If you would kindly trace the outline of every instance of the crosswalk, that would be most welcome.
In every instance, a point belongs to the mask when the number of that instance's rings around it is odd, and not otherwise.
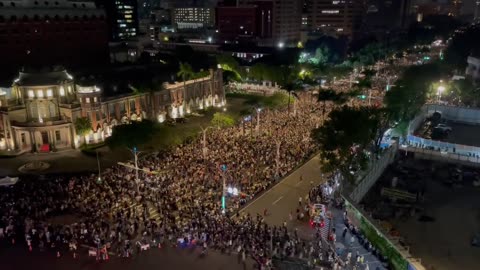
[[[321,237],[326,241],[329,241],[328,237],[331,229],[331,219],[327,218],[324,221],[324,226],[320,228]]]

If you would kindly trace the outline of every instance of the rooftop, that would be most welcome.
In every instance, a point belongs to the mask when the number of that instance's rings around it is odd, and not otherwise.
[[[72,81],[73,77],[65,70],[45,72],[31,73],[24,72],[20,72],[18,78],[14,80],[14,84],[21,86],[40,86],[57,85],[65,81]]]

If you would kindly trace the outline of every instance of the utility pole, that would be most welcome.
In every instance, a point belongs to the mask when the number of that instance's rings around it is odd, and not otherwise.
[[[201,127],[203,137],[202,138],[202,144],[203,150],[202,148],[203,157],[205,160],[208,150],[206,144],[206,134],[207,130],[212,126],[210,126],[206,128]]]
[[[256,109],[257,115],[257,120],[256,131],[257,135],[259,135],[260,127],[260,113],[262,110],[262,108],[258,108]]]
[[[97,182],[101,183],[100,182],[102,181],[101,176],[101,172],[100,163],[98,151],[97,149],[96,154],[98,169],[98,175]]]
[[[280,175],[279,174],[280,160],[280,151],[281,141],[279,138],[276,142],[276,176]]]
[[[133,147],[133,149],[129,149],[132,153],[134,155],[135,169],[135,180],[137,187],[137,193],[139,190],[139,181],[140,183],[139,176],[138,159],[139,154],[143,152],[139,151],[138,151],[136,147]]]
[[[225,175],[227,168],[228,167],[224,164],[220,166],[220,168],[222,172],[223,179],[222,192],[222,200],[221,202],[222,214],[225,214],[226,212],[226,179]]]

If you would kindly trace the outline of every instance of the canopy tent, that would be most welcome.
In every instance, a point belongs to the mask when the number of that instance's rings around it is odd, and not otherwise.
[[[7,187],[10,186],[14,185],[18,182],[19,178],[17,177],[11,177],[7,176],[3,178],[0,178],[0,187],[3,186]]]

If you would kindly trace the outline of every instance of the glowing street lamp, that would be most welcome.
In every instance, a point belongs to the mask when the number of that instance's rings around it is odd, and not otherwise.
[[[438,86],[437,90],[438,102],[440,102],[442,93],[445,91],[445,87],[443,85],[439,85],[441,86]]]

